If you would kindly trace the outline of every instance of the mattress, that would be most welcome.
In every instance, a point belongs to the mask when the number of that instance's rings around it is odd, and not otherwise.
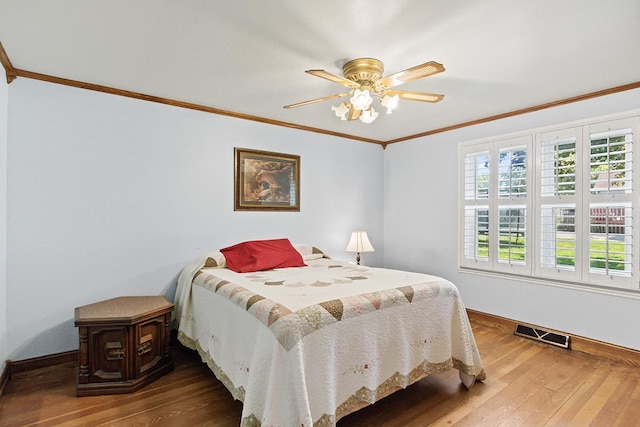
[[[374,402],[431,374],[454,368],[467,388],[486,376],[463,302],[455,285],[438,276],[354,265],[320,257],[306,258],[304,267],[293,267],[246,273],[236,273],[223,266],[224,262],[211,262],[215,257],[204,255],[188,265],[180,276],[175,302],[175,312],[179,341],[187,347],[197,351],[216,376],[243,405],[241,426],[332,426],[345,415]]]

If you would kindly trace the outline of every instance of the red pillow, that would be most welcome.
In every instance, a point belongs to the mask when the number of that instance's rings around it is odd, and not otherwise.
[[[233,271],[241,273],[265,270],[276,268],[306,266],[301,255],[292,245],[289,240],[285,239],[279,239],[248,241],[224,248],[220,250],[225,257],[227,265]]]

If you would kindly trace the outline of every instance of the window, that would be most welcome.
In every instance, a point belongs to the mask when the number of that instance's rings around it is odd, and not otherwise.
[[[529,239],[530,183],[528,175],[530,167],[530,137],[526,137],[465,148],[463,153],[464,163],[464,188],[462,236],[463,234],[461,265],[470,267],[497,271],[520,272],[528,268],[528,260],[530,253],[527,243]]]
[[[468,144],[460,146],[461,172],[461,233],[459,263],[461,267],[500,273],[507,273],[602,286],[636,289],[640,288],[638,208],[640,164],[637,159],[640,149],[633,144],[638,139],[639,117],[629,118],[551,130],[508,139]]]

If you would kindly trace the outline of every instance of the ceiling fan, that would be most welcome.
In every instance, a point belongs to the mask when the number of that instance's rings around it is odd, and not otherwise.
[[[373,101],[372,94],[380,99],[381,105],[387,109],[389,115],[397,106],[400,99],[427,102],[437,102],[443,99],[444,95],[410,91],[391,89],[396,86],[433,75],[445,71],[444,66],[437,62],[432,61],[383,77],[384,66],[381,61],[373,58],[359,58],[347,62],[343,67],[343,77],[321,70],[307,70],[306,73],[329,80],[347,87],[350,91],[283,106],[288,109],[332,99],[350,97],[349,102],[344,101],[339,106],[331,106],[334,113],[343,120],[352,120],[359,119],[363,122],[370,123],[374,121],[378,115],[371,105]]]

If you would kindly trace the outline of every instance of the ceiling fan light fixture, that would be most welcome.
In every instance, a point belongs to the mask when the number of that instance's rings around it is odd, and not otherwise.
[[[350,105],[343,101],[340,105],[336,106],[332,106],[331,108],[334,112],[336,116],[342,118],[340,119],[346,122],[347,118],[346,116],[350,109]]]
[[[361,121],[368,124],[373,122],[377,117],[378,116],[378,112],[376,112],[372,107],[368,109],[363,111],[359,118]]]
[[[387,114],[391,114],[393,110],[397,108],[399,101],[399,95],[395,95],[391,96],[385,94],[381,99],[381,105],[386,108],[387,108]]]
[[[355,89],[353,95],[350,100],[351,104],[355,109],[362,110],[367,110],[370,106],[373,101],[368,87],[364,87],[361,89]]]
[[[349,91],[283,106],[289,109],[332,99],[349,97],[349,101],[344,101],[339,105],[331,107],[335,115],[345,121],[352,121],[358,119],[365,123],[372,123],[379,114],[372,107],[373,97],[377,97],[382,107],[386,108],[387,114],[391,114],[393,110],[397,108],[400,98],[406,100],[435,103],[443,99],[444,95],[403,90],[391,89],[397,86],[443,72],[445,68],[442,64],[432,61],[409,68],[383,77],[384,67],[382,62],[373,58],[359,58],[346,62],[343,67],[343,77],[320,69],[311,69],[304,72],[341,85],[349,89]]]

